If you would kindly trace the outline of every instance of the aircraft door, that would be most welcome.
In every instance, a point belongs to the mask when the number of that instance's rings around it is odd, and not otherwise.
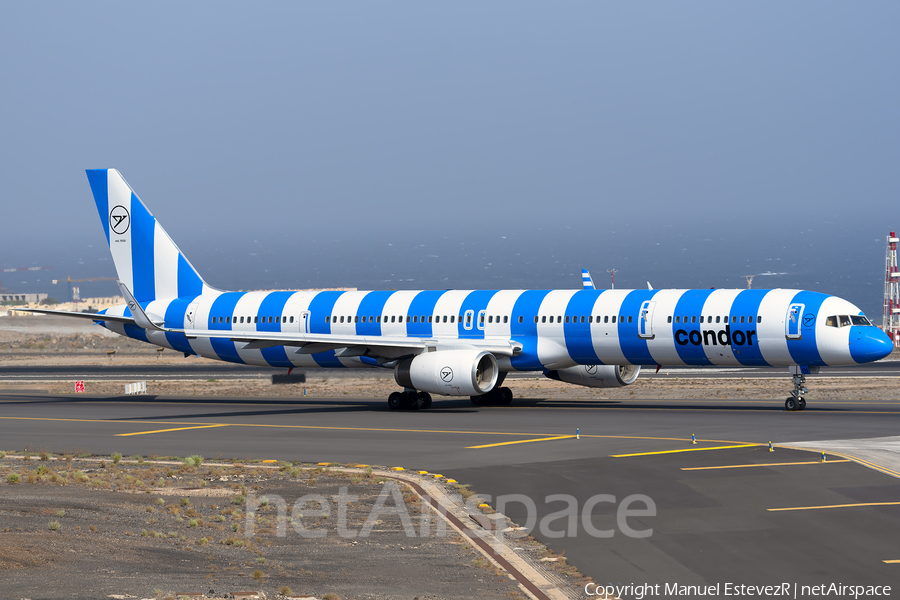
[[[299,332],[307,334],[309,333],[309,329],[310,311],[304,311],[300,314],[299,321]]]
[[[802,339],[801,324],[804,308],[804,304],[791,304],[787,313],[785,325],[786,330],[785,333],[787,339]]]
[[[465,313],[465,318],[463,326],[467,330],[471,330],[473,326],[474,312],[473,310],[467,310]]]
[[[655,302],[651,301],[644,301],[641,306],[638,318],[638,337],[644,339],[654,339],[655,336],[652,327],[652,320]]]
[[[484,330],[485,326],[486,310],[481,310],[483,311],[479,311],[478,317],[478,321],[477,325],[478,329],[483,330]]]
[[[195,319],[199,301],[193,301],[188,307],[186,313],[187,328],[193,329],[196,328]]]

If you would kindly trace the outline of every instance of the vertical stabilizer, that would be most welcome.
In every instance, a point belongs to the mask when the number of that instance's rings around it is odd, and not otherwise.
[[[90,169],[87,174],[100,217],[104,228],[119,280],[131,290],[135,299],[140,302],[147,302],[159,299],[201,295],[209,287],[133,191],[118,171],[114,169]]]

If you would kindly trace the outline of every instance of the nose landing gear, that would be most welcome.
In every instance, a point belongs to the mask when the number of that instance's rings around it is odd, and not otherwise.
[[[805,377],[808,373],[819,371],[817,366],[814,371],[809,367],[791,367],[794,388],[791,392],[791,396],[788,397],[785,402],[785,409],[788,411],[801,411],[805,409],[806,405],[806,401],[802,396],[810,392],[805,385]]]

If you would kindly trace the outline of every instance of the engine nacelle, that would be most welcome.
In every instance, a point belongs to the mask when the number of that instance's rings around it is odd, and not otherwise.
[[[632,384],[638,377],[641,367],[630,365],[583,365],[545,372],[546,377],[556,380],[583,386],[598,388],[620,387]]]
[[[492,390],[498,380],[499,370],[496,358],[490,352],[474,349],[450,350],[427,352],[401,362],[395,368],[395,380],[401,386],[431,393],[453,396],[475,396],[484,394]]]

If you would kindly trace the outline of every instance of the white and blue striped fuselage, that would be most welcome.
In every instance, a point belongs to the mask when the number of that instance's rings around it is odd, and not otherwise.
[[[251,348],[237,339],[259,333],[326,334],[417,339],[447,345],[494,341],[517,344],[517,354],[497,359],[501,371],[545,371],[587,365],[838,366],[869,362],[885,355],[880,331],[868,324],[858,308],[843,299],[816,292],[783,289],[763,290],[573,290],[317,291],[220,292],[206,289],[202,295],[139,302],[146,312],[163,318],[165,329],[183,329],[185,333],[147,330],[130,324],[107,321],[101,324],[118,333],[182,352],[230,362],[273,367],[344,368],[376,367],[383,363],[369,356],[336,357],[334,349],[306,355],[295,352],[288,346]],[[125,305],[103,311],[111,315],[131,315]],[[221,335],[191,337],[191,330],[221,332]]]

